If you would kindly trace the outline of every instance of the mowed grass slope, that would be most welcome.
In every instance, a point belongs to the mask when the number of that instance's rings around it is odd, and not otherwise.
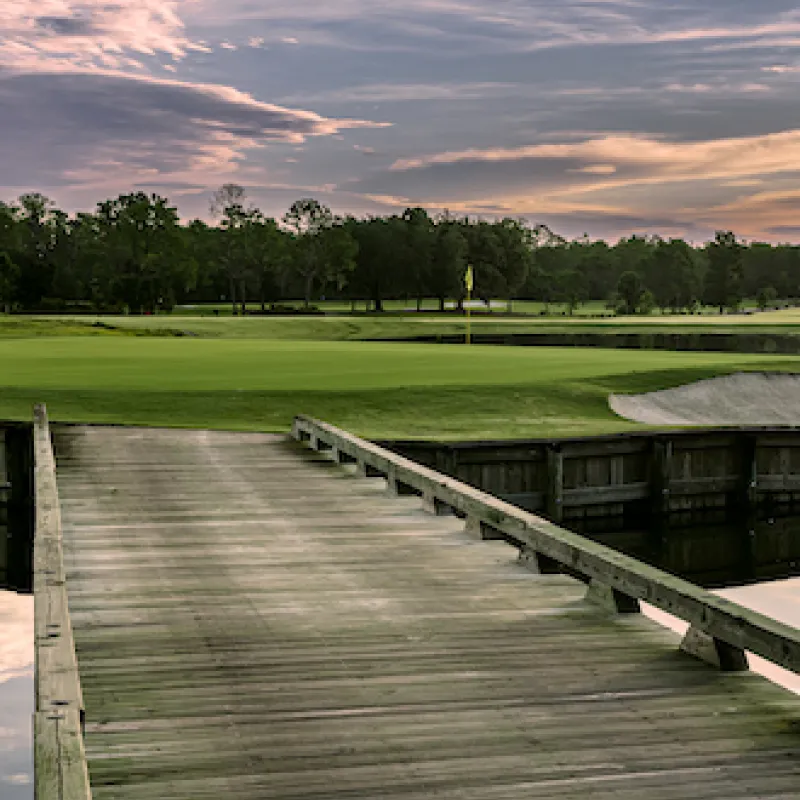
[[[47,402],[52,419],[61,421],[287,431],[295,413],[308,413],[368,437],[465,439],[579,435],[629,429],[636,426],[614,416],[607,406],[608,392],[650,390],[744,369],[800,371],[799,358],[746,355],[562,348],[503,348],[332,341],[52,336],[0,340],[0,418],[29,419],[33,402]]]

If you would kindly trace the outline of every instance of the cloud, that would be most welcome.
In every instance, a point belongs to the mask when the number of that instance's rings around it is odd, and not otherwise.
[[[368,103],[438,101],[449,100],[471,100],[502,96],[506,97],[533,92],[532,88],[515,83],[507,82],[471,82],[463,83],[442,81],[437,83],[374,83],[357,85],[324,91],[315,91],[287,96],[282,101],[340,103]]]
[[[755,220],[764,226],[770,208],[777,214],[773,226],[786,225],[797,149],[794,76],[800,68],[800,11],[791,0],[697,0],[679,5],[647,0],[412,0],[399,5],[363,0],[330,0],[313,6],[265,0],[0,0],[0,145],[4,146],[0,190],[50,188],[70,207],[108,192],[146,186],[192,199],[211,185],[230,178],[285,200],[287,173],[298,186],[336,188],[330,201],[348,210],[410,202],[487,213],[532,213],[588,225],[690,224],[693,219]],[[378,135],[340,142],[348,127],[374,127],[379,116],[395,124]],[[291,147],[307,140],[307,152],[296,164],[285,160]]]
[[[724,179],[788,172],[800,168],[800,129],[762,135],[700,141],[675,141],[636,134],[609,135],[578,141],[504,148],[469,149],[461,151],[446,151],[427,155],[396,160],[389,169],[394,172],[422,170],[438,165],[459,165],[481,163],[514,163],[520,166],[527,162],[562,163],[572,159],[588,162],[584,165],[571,168],[585,172],[592,171],[591,164],[604,164],[601,174],[621,173],[623,183],[661,183],[668,181],[717,178]]]
[[[165,181],[206,182],[242,170],[241,164],[247,152],[272,143],[301,143],[309,137],[327,136],[352,128],[379,127],[382,123],[353,119],[331,119],[312,112],[261,102],[250,95],[230,87],[145,77],[129,77],[111,73],[59,74],[37,73],[0,77],[0,105],[4,110],[4,123],[0,128],[0,149],[15,156],[7,161],[2,172],[5,186],[107,184],[111,176],[122,191],[124,182]]]
[[[3,632],[0,642],[0,685],[17,677],[32,676],[33,670],[33,600],[31,596],[0,591],[0,628]]]
[[[634,133],[612,134],[514,147],[476,148],[441,152],[396,160],[386,172],[377,172],[347,188],[375,198],[394,198],[397,206],[417,204],[448,208],[456,213],[481,214],[487,208],[503,209],[502,213],[566,225],[593,224],[594,231],[602,235],[603,219],[611,231],[628,219],[634,230],[660,231],[652,225],[660,221],[664,234],[680,235],[682,230],[707,234],[717,228],[732,228],[749,237],[769,233],[772,228],[792,225],[800,212],[800,192],[794,189],[800,166],[800,130],[794,129],[771,134],[723,139],[685,141]]]
[[[502,52],[528,52],[558,48],[655,45],[728,48],[773,46],[777,38],[787,43],[800,34],[800,13],[788,3],[779,2],[722,4],[714,0],[698,0],[690,5],[671,6],[652,0],[549,0],[507,0],[501,4],[488,0],[408,0],[399,7],[365,0],[333,0],[317,6],[310,16],[304,6],[269,0],[253,4],[252,0],[229,0],[222,9],[214,0],[202,0],[192,15],[216,26],[232,19],[262,22],[271,26],[284,25],[312,39],[326,33],[328,42],[346,47],[362,46],[386,50],[388,42],[400,49],[422,49],[433,40],[454,45],[468,43],[479,48],[502,48]],[[358,29],[381,31],[380,36],[354,38]]]
[[[88,68],[133,68],[141,56],[165,53],[179,59],[198,47],[185,33],[178,9],[188,1],[168,0],[15,0],[3,4],[0,16],[0,64],[18,70]]]

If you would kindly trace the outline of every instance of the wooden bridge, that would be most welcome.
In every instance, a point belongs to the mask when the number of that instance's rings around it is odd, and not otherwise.
[[[34,576],[37,669],[36,778],[38,800],[228,798],[510,800],[518,798],[672,799],[681,798],[796,798],[800,789],[800,699],[746,670],[746,650],[800,672],[800,632],[735,605],[450,478],[322,423],[298,417],[292,437],[146,429],[62,428],[55,431],[56,470],[46,416],[40,407],[35,424],[36,526]],[[636,612],[642,599],[692,623],[681,650],[677,636]]]

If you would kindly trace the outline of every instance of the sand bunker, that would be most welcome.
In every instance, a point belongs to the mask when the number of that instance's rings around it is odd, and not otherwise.
[[[627,419],[653,425],[800,425],[800,375],[773,373],[739,373],[728,376],[704,380],[674,388],[636,395],[609,395],[609,405],[614,412]]]

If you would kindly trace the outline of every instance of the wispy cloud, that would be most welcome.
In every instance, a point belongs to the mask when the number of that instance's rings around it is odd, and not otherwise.
[[[137,68],[141,66],[137,58],[160,53],[181,60],[189,51],[204,48],[187,37],[179,13],[180,2],[176,0],[39,0],[14,0],[3,4],[0,14],[0,64],[16,69],[91,68]]]
[[[0,78],[0,103],[5,110],[4,125],[0,127],[0,146],[6,152],[15,152],[15,160],[4,168],[4,178],[12,185],[28,182],[33,185],[46,179],[49,185],[107,182],[110,176],[121,185],[127,181],[217,179],[240,171],[247,152],[272,143],[301,143],[310,137],[328,136],[347,129],[380,127],[383,123],[354,119],[331,119],[312,112],[265,103],[231,87],[146,77],[129,77],[116,74],[33,74]],[[65,137],[63,131],[82,129],[80,137]],[[59,146],[53,148],[52,131],[59,131]]]
[[[535,161],[564,162],[574,160],[587,162],[580,171],[622,175],[622,181],[606,182],[605,186],[632,183],[646,183],[716,178],[723,179],[780,173],[797,170],[800,163],[800,129],[758,136],[728,138],[703,141],[673,141],[635,134],[610,135],[578,141],[507,148],[492,148],[442,152],[397,160],[390,167],[390,171],[401,172],[424,169],[437,165],[460,165],[479,162],[516,162]],[[593,164],[603,164],[600,172]]]

